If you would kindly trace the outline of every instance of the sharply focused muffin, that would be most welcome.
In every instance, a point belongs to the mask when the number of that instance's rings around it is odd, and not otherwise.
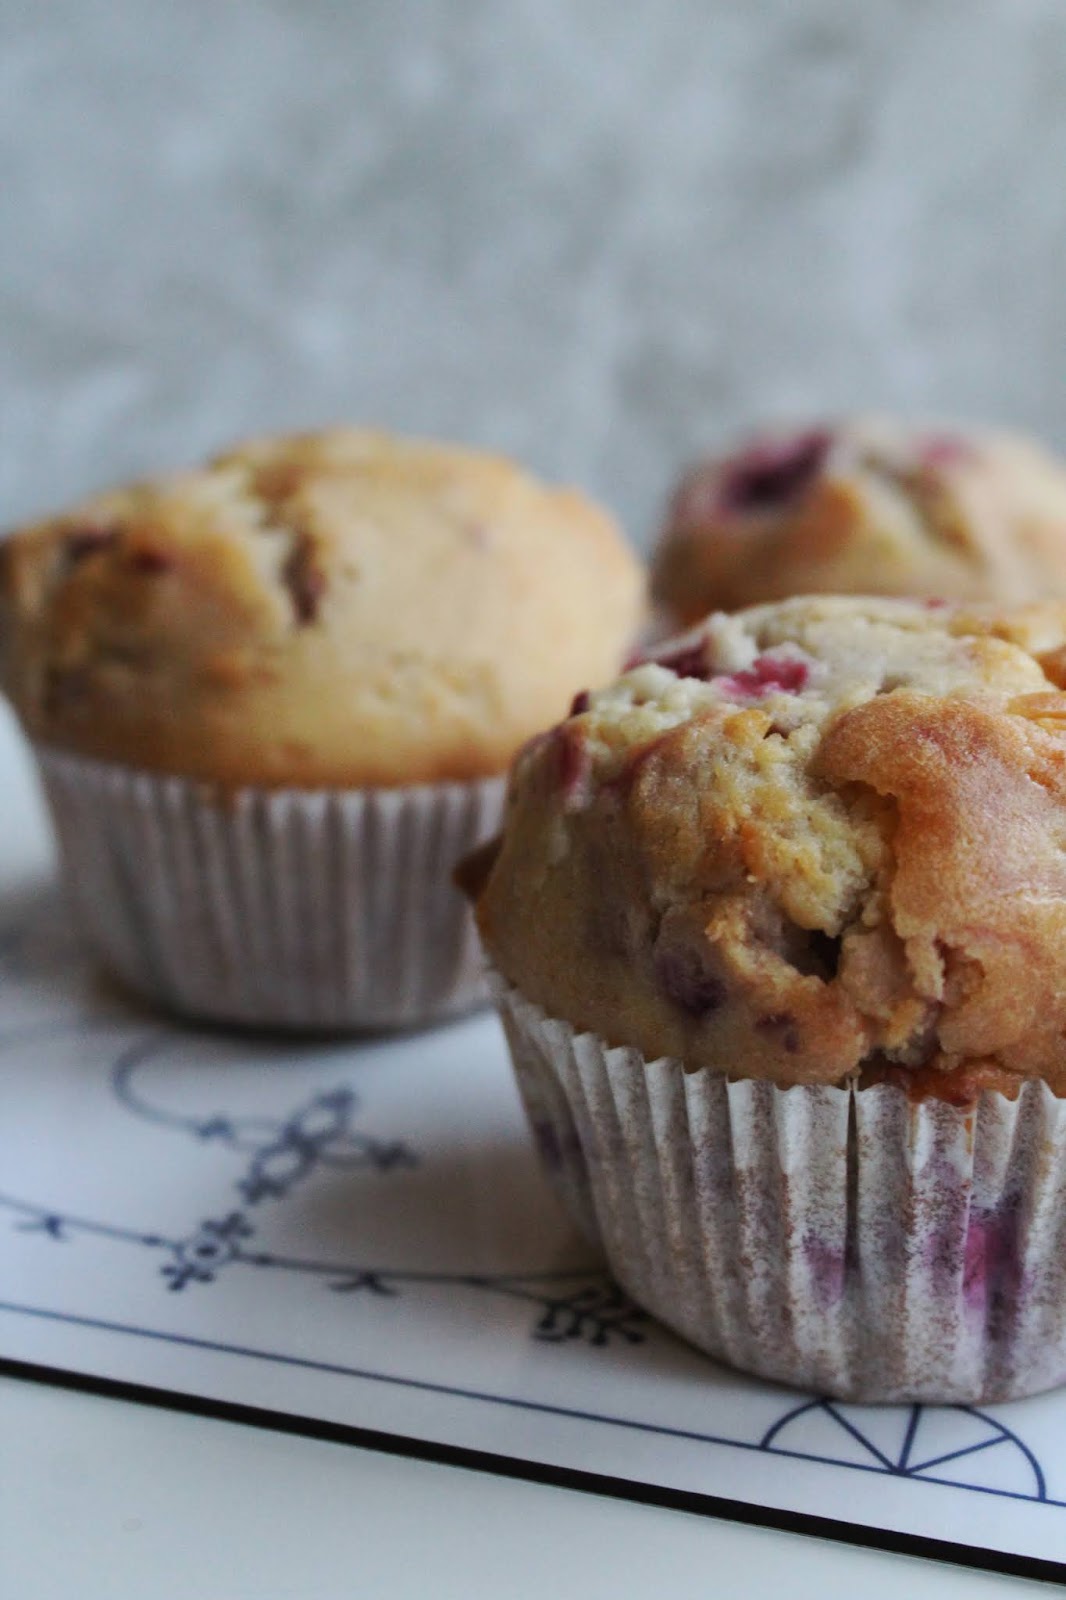
[[[803,431],[766,433],[731,454],[699,464],[683,478],[669,506],[654,564],[652,589],[669,622],[684,628],[715,609],[731,610],[800,593],[882,594],[1017,603],[1066,595],[1066,465],[1022,437],[990,432],[922,428],[895,420],[859,419]]]
[[[639,625],[642,573],[607,516],[576,492],[545,487],[503,459],[344,427],[323,433],[250,442],[199,469],[108,493],[15,534],[0,552],[0,625],[3,683],[39,756],[81,919],[106,957],[126,980],[184,1010],[235,1020],[325,1026],[419,1021],[469,1004],[478,986],[475,942],[449,876],[453,857],[496,825],[504,771],[517,746],[564,711],[575,683],[611,677]]]
[[[1066,1271],[1053,1219],[1066,1177],[1066,973],[1066,606],[1034,607],[1013,615],[902,601],[814,597],[714,617],[575,705],[571,716],[518,757],[499,853],[486,862],[476,912],[487,951],[505,986],[501,1003],[537,1137],[587,1222],[593,1214],[618,1277],[638,1299],[711,1352],[774,1377],[859,1398],[963,1399],[1028,1392],[1066,1379]]]
[[[715,617],[626,674],[518,759],[503,847],[478,911],[493,960],[530,998],[615,1042],[787,1083],[844,1081],[875,1059],[951,1074],[976,1070],[1045,1077],[1066,1092],[1066,696],[1049,677],[1063,666],[1066,608],[1024,614],[1013,623],[896,602],[816,598]],[[1047,648],[1043,660],[993,631],[998,627]]]

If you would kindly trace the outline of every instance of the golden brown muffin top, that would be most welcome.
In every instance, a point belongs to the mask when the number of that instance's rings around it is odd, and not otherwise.
[[[526,749],[515,765],[503,842],[480,895],[477,914],[489,955],[505,977],[550,1013],[652,1057],[675,1055],[691,1066],[790,1083],[832,1083],[902,1072],[913,1087],[966,1098],[980,1085],[1010,1089],[1033,1075],[1066,1094],[1066,692],[1066,605],[1033,608],[1013,615],[899,601],[812,597],[711,618],[602,690],[579,698],[570,718]]]
[[[763,434],[731,454],[699,464],[684,477],[671,501],[653,568],[653,594],[676,625],[687,626],[715,609],[729,610],[803,593],[881,594],[1014,604],[1066,595],[1066,467],[1036,444],[1010,434],[925,428],[885,419],[858,419],[806,430]]]
[[[0,553],[0,632],[4,686],[32,738],[83,754],[228,785],[358,786],[469,778],[503,770],[518,744],[563,712],[576,683],[606,681],[616,670],[641,620],[642,582],[638,564],[607,515],[577,492],[545,487],[504,459],[348,427],[319,433],[251,441],[202,468],[107,493],[13,535]]]

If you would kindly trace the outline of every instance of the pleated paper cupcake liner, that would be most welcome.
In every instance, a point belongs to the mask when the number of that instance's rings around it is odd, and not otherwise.
[[[470,1009],[488,998],[472,918],[450,875],[457,860],[498,829],[503,805],[504,779],[350,791],[240,790],[221,797],[199,782],[145,772],[38,747],[36,752],[55,827],[63,871],[82,930],[104,961],[128,986],[179,1012],[204,1019],[258,1026],[335,1030],[415,1025]]]
[[[578,1224],[600,1241],[614,1275],[634,1300],[716,1360],[806,1390],[862,1402],[985,1402],[1032,1394],[1066,1382],[1066,1106],[1040,1082],[1028,1082],[1014,1101],[988,1091],[968,1110],[934,1100],[915,1103],[899,1087],[788,1087],[685,1068],[675,1057],[651,1061],[552,1018],[496,977],[493,984],[530,1123],[545,1165]]]

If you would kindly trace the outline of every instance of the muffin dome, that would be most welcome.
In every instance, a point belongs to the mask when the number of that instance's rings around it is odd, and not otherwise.
[[[576,683],[605,681],[614,673],[640,623],[641,571],[608,516],[576,492],[543,487],[504,459],[340,427],[318,434],[252,441],[197,470],[108,493],[14,535],[1,550],[0,609],[4,686],[34,740],[89,756],[223,784],[297,787],[394,785],[476,777],[501,771],[522,741],[562,713]]]
[[[696,466],[682,481],[669,507],[653,571],[654,596],[675,623],[685,627],[717,608],[730,610],[801,593],[882,594],[1010,604],[1066,595],[1066,468],[1037,445],[1011,435],[933,431],[890,421],[858,419],[831,427],[762,436],[734,454]]]
[[[1066,636],[1066,607],[1034,608],[1011,615],[900,601],[817,597],[712,617],[604,689],[578,699],[572,716],[525,751],[516,764],[502,844],[479,897],[478,916],[487,951],[503,976],[550,1015],[652,1057],[783,1084],[841,1083],[903,1073],[913,1090],[964,1100],[986,1086],[1013,1092],[1021,1078],[1040,1077],[1066,1095]]]

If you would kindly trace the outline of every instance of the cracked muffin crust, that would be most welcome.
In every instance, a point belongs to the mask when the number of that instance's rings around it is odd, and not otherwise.
[[[677,626],[688,626],[716,608],[730,610],[802,593],[884,594],[1012,604],[1066,595],[1066,466],[1033,442],[1007,434],[923,428],[892,420],[859,418],[830,426],[759,436],[734,453],[698,465],[683,478],[670,503],[653,567],[653,596]]]
[[[111,492],[15,534],[0,550],[0,632],[4,686],[34,740],[81,754],[227,785],[310,787],[395,785],[479,777],[503,770],[518,744],[562,713],[576,683],[609,679],[639,627],[642,599],[641,570],[607,515],[575,491],[546,488],[501,458],[349,428],[251,441],[197,470]]]
[[[896,1079],[916,1092],[967,1102],[985,1087],[1014,1093],[1021,1079],[1038,1078],[1066,1093],[1066,606],[1034,607],[1011,614],[905,601],[813,597],[712,617],[691,633],[658,647],[607,688],[578,697],[571,717],[527,747],[515,765],[502,841],[483,871],[476,912],[489,957],[505,978],[548,1014],[651,1057],[678,1056],[686,1066],[789,1085]]]

